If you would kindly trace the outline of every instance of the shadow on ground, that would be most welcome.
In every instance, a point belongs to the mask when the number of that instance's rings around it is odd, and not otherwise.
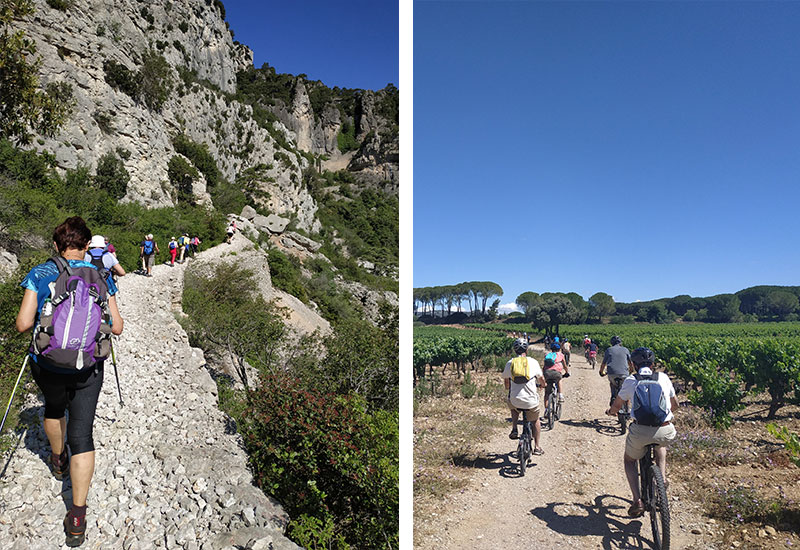
[[[560,502],[550,503],[543,507],[532,509],[530,513],[547,524],[549,529],[566,536],[602,536],[601,548],[605,550],[654,550],[655,546],[650,539],[650,528],[644,526],[643,518],[631,520],[625,513],[630,502],[609,494],[596,497],[593,505]]]

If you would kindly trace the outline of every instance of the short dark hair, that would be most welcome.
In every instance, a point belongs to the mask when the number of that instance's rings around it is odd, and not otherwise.
[[[74,248],[80,250],[86,248],[91,239],[92,235],[84,220],[78,216],[68,218],[54,230],[53,239],[60,254],[70,248]]]

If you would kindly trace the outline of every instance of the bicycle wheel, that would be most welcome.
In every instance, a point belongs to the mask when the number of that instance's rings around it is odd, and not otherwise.
[[[651,464],[648,471],[648,478],[649,488],[647,492],[648,501],[646,504],[650,514],[650,520],[654,545],[657,550],[669,550],[670,544],[670,521],[669,504],[661,470],[656,464]]]
[[[552,430],[554,425],[555,419],[555,409],[557,402],[557,396],[555,388],[550,393],[547,404],[548,406],[548,413],[546,419],[547,425],[549,430]]]
[[[628,417],[626,414],[618,414],[618,419],[620,423],[621,428],[621,432],[623,435],[626,434]]]
[[[562,409],[562,403],[557,397],[555,400],[555,421],[556,421],[560,420]]]

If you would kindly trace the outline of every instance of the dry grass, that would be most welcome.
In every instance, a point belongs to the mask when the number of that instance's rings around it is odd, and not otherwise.
[[[718,522],[721,528],[721,538],[728,547],[749,548],[776,548],[796,547],[800,545],[800,470],[789,459],[788,453],[778,441],[767,432],[765,415],[767,407],[765,395],[748,398],[748,408],[735,414],[732,427],[724,431],[715,430],[702,410],[691,406],[683,407],[676,416],[677,438],[670,447],[669,463],[673,472],[672,478],[682,481],[687,489],[685,496],[702,504],[706,514]],[[800,432],[800,407],[787,406],[781,409],[777,423],[796,433]]]
[[[457,380],[454,374],[444,376],[438,383],[437,397],[415,398],[414,417],[414,512],[417,524],[437,512],[448,495],[463,489],[469,482],[472,469],[475,463],[486,458],[481,444],[489,440],[493,431],[505,425],[508,412],[504,399],[505,392],[497,372],[471,372],[472,383],[478,387],[472,398],[463,398],[461,390],[463,379]]]

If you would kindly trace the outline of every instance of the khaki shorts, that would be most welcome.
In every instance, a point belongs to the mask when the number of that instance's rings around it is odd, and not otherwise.
[[[655,443],[661,446],[665,445],[672,441],[676,436],[676,427],[671,423],[665,426],[653,427],[632,423],[629,427],[625,448],[625,453],[628,457],[636,460],[640,459],[645,455],[647,445]]]
[[[539,406],[529,409],[519,409],[510,404],[510,400],[507,398],[506,400],[509,407],[510,411],[525,411],[525,420],[530,421],[535,421],[539,419],[540,413],[541,402]]]
[[[144,255],[145,267],[147,267],[152,268],[154,263],[155,258],[155,254],[152,254],[148,255]]]

